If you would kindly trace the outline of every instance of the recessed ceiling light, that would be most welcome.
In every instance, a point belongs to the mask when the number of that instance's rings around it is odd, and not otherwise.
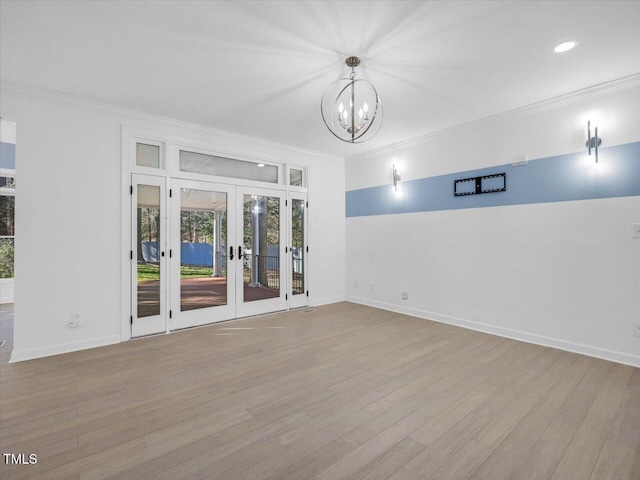
[[[567,41],[562,43],[561,43],[554,48],[554,52],[559,53],[567,52],[577,46],[579,42],[577,41]]]
[[[258,165],[256,166],[261,168],[265,166],[265,165],[264,163],[263,163],[256,164]]]

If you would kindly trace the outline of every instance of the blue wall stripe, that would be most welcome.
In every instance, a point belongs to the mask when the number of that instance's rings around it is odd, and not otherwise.
[[[594,156],[588,157],[586,152],[562,155],[533,160],[524,166],[516,167],[505,165],[407,181],[400,181],[401,193],[396,195],[391,184],[346,192],[346,216],[351,217],[487,207],[632,196],[640,196],[640,142],[600,149],[599,164],[596,169]],[[454,180],[506,172],[506,191],[493,193],[455,197],[453,193]]]
[[[0,168],[7,169],[15,169],[15,144],[0,142]]]

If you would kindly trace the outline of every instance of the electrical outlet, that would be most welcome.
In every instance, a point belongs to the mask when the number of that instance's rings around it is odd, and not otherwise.
[[[633,322],[634,329],[633,332],[633,336],[640,337],[640,321],[635,321],[637,322]]]
[[[636,224],[631,224],[632,236],[632,238],[640,238],[640,223],[634,223]]]
[[[402,292],[402,298],[403,300],[407,300],[409,297],[408,292]]]
[[[370,282],[370,291],[375,291],[376,284],[374,283],[376,282]]]
[[[83,322],[82,321],[80,314],[76,313],[73,313],[71,317],[72,317],[70,321],[68,322],[68,326],[71,328],[77,328],[81,326]]]

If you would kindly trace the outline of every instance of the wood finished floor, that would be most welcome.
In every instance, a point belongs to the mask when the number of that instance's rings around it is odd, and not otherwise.
[[[640,369],[348,303],[338,303],[304,313],[299,311],[243,320],[44,359],[0,366],[0,439],[2,452],[38,454],[37,465],[1,466],[1,479],[213,479],[236,480],[273,479],[359,480],[370,479],[463,479],[482,480],[515,479],[640,480]]]

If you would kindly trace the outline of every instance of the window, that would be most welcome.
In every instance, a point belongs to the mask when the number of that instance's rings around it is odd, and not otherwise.
[[[14,279],[15,218],[15,190],[16,186],[15,169],[15,123],[0,119],[0,279]]]
[[[278,167],[276,166],[216,156],[181,150],[180,149],[179,160],[179,167],[181,171],[186,172],[241,179],[272,183],[278,183]]]
[[[3,191],[2,195],[0,195],[0,278],[14,278],[14,257],[15,235],[15,228],[14,224],[15,216],[15,194],[11,194]]]
[[[303,170],[294,168],[290,168],[290,179],[289,185],[291,186],[304,187],[304,174]]]
[[[160,168],[160,157],[161,159],[160,147],[157,145],[153,145],[142,143],[136,143],[136,165],[139,166],[155,168]]]
[[[11,176],[0,176],[0,189],[6,188],[9,189],[15,189],[15,177]]]

